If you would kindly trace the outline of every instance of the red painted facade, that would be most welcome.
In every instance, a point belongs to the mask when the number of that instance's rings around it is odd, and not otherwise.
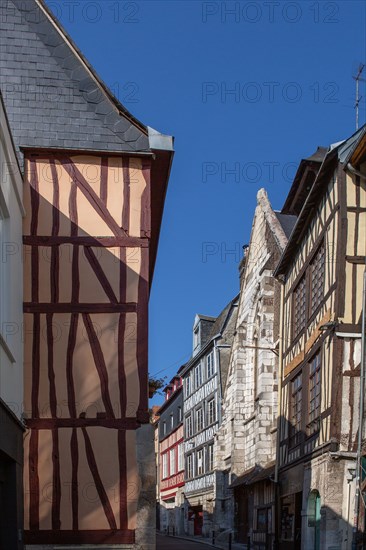
[[[165,401],[158,414],[166,413],[164,417],[176,422],[174,429],[165,437],[160,438],[159,450],[160,454],[160,499],[167,500],[173,499],[176,495],[178,488],[184,486],[184,452],[183,443],[184,439],[183,434],[183,418],[182,409],[173,408],[170,414],[170,406],[178,395],[183,391],[182,384],[182,378],[176,375],[165,389]],[[164,436],[166,420],[161,420],[160,433]],[[174,420],[174,413],[176,417]]]

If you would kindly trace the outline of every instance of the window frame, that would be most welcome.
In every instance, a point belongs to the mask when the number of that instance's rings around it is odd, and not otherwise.
[[[271,511],[271,506],[261,505],[256,510],[256,531],[259,533],[266,533],[272,531],[272,526],[270,525]]]
[[[321,411],[321,400],[322,378],[322,369],[321,350],[317,351],[308,362],[308,412],[307,435],[312,436],[320,431]],[[315,365],[314,369],[312,371],[312,365]],[[315,408],[311,404],[315,402]],[[312,392],[314,389],[314,396],[312,396]],[[318,399],[318,405],[316,404]]]
[[[211,426],[211,425],[216,423],[217,419],[217,411],[216,400],[216,396],[213,397],[207,401],[207,426]],[[211,413],[211,409],[210,405],[213,404],[213,418]]]
[[[208,445],[207,450],[207,471],[210,472],[214,470],[214,444],[212,443]]]
[[[317,248],[310,263],[308,268],[309,272],[309,290],[308,319],[311,319],[317,312],[322,303],[324,297],[325,279],[325,256],[326,252],[325,250],[324,239]],[[320,269],[321,277],[319,277],[319,273],[317,270],[315,278],[314,275],[314,267],[320,259],[321,261]],[[316,295],[316,301],[314,301],[314,281],[315,279]],[[319,282],[321,283],[319,286]]]
[[[215,362],[214,353],[212,350],[206,357],[206,372],[207,380],[208,380],[213,377],[216,373]]]
[[[292,318],[291,322],[292,332],[292,340],[296,340],[303,333],[307,326],[314,318],[324,302],[325,283],[326,275],[326,253],[325,238],[323,237],[320,243],[311,255],[311,259],[303,271],[292,292]],[[301,285],[303,285],[302,291],[304,295],[301,304],[297,307],[297,291],[299,291]],[[321,264],[320,272],[321,276],[319,278],[319,269],[314,278],[314,267],[320,258]],[[300,319],[304,317],[301,326],[296,318],[296,314],[299,307],[301,307]],[[316,300],[314,303],[314,281],[316,281]]]
[[[162,479],[167,479],[169,476],[168,457],[168,453],[167,451],[162,454]]]
[[[196,433],[197,433],[203,430],[205,426],[204,425],[204,413],[203,406],[199,406],[195,411]],[[200,418],[200,425],[199,422],[199,416]]]
[[[200,323],[197,323],[193,330],[193,349],[194,351],[198,349],[200,345]]]
[[[293,339],[299,336],[303,332],[306,327],[307,319],[307,275],[305,271],[301,277],[293,291],[292,296],[292,335]],[[297,292],[301,293],[299,299],[297,293]],[[300,309],[300,313],[296,313],[299,311]],[[299,300],[299,303],[296,302]]]
[[[304,382],[303,377],[303,372],[301,369],[290,381],[290,394],[289,405],[290,409],[289,413],[289,431],[288,435],[289,443],[289,447],[292,448],[296,446],[300,443],[302,430],[304,406],[303,393]],[[295,382],[300,379],[300,384],[294,389]],[[296,417],[296,421],[294,424],[294,417]]]
[[[203,382],[202,370],[202,366],[201,361],[195,366],[194,371],[194,377],[195,389],[197,389],[202,386]],[[199,376],[197,376],[197,373],[199,373]]]
[[[189,479],[193,479],[194,477],[194,452],[187,454],[186,459],[186,478]]]
[[[185,383],[184,384],[185,396],[188,397],[192,392],[191,378],[191,374],[190,372],[184,380]]]
[[[205,463],[204,448],[201,448],[197,450],[196,455],[196,460],[197,466],[196,473],[197,471],[197,476],[201,476],[205,474]],[[199,461],[200,459],[201,466],[199,466]]]
[[[169,450],[169,477],[176,474],[176,448],[174,447]]]
[[[193,435],[193,428],[192,413],[189,413],[185,418],[185,437],[187,438],[191,438]],[[189,430],[188,428],[189,425]]]
[[[178,473],[184,470],[184,443],[183,441],[178,444],[178,467],[177,471]]]

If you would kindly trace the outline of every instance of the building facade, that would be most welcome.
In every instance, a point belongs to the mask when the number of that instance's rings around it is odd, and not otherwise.
[[[217,533],[217,540],[227,538],[229,533],[234,533],[234,539],[241,543],[251,543],[251,548],[272,548],[275,530],[275,500],[274,467],[276,451],[277,404],[278,386],[278,351],[280,296],[280,284],[273,278],[273,272],[286,245],[296,217],[283,215],[273,211],[265,191],[261,189],[258,193],[250,240],[240,267],[240,294],[236,327],[231,353],[228,377],[223,398],[223,413],[222,424],[216,436],[215,447],[215,467],[217,474],[215,529]]]
[[[196,316],[193,329],[193,356],[181,371],[184,382],[184,427],[185,451],[185,533],[191,535],[202,535],[206,537],[212,536],[214,523],[214,516],[216,475],[214,469],[214,437],[221,422],[221,401],[223,388],[226,382],[230,351],[234,333],[237,311],[237,299],[233,299],[225,308],[217,318],[208,317],[200,315]]]
[[[362,283],[365,269],[366,239],[366,143],[364,127],[347,140],[321,152],[321,158],[315,159],[311,157],[301,162],[282,212],[299,216],[275,274],[283,283],[283,346],[281,352],[279,438],[278,443],[278,525],[279,547],[284,550],[323,550],[355,548],[352,529],[355,520],[356,456],[358,446],[361,352]]]
[[[183,429],[183,392],[182,379],[179,372],[165,388],[165,401],[159,410],[159,467],[160,471],[159,494],[159,527],[162,532],[173,535],[184,535],[184,452]]]
[[[172,138],[160,134],[135,119],[106,88],[43,2],[36,0],[4,0],[0,25],[0,83],[20,164],[24,172],[24,201],[26,214],[23,223],[24,263],[24,412],[27,430],[24,442],[24,523],[26,548],[92,547],[118,545],[149,550],[155,549],[155,480],[154,431],[149,419],[147,357],[149,289],[155,261],[163,206],[173,153]]]
[[[24,215],[22,180],[21,174],[2,97],[0,92],[0,264],[0,440],[0,547],[19,550],[23,547],[23,436],[25,430],[22,417],[23,387],[23,349],[22,338],[23,316],[22,267],[22,219]]]

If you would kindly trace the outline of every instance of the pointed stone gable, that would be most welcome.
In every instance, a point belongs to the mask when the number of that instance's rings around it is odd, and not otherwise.
[[[0,7],[0,85],[17,151],[22,147],[31,147],[71,149],[102,151],[145,151],[150,150],[146,127],[135,119],[112,95],[85,60],[42,2],[35,0],[2,0]]]

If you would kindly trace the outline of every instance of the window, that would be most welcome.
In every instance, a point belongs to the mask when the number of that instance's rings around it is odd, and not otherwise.
[[[170,463],[170,476],[174,475],[176,472],[176,449],[174,448],[172,449],[170,449],[170,457],[169,455]]]
[[[324,243],[322,243],[314,257],[314,258],[310,266],[310,290],[311,294],[310,307],[310,316],[316,311],[320,304],[323,298],[324,294],[325,265],[325,254]]]
[[[271,516],[271,512],[270,508],[258,508],[257,511],[257,531],[264,533],[270,532],[272,527],[269,520]]]
[[[179,406],[178,409],[178,422],[181,422],[182,420],[182,407]]]
[[[199,363],[195,368],[195,387],[196,389],[202,385],[202,372],[201,363]]]
[[[321,400],[321,366],[320,353],[317,353],[309,364],[309,419],[308,430],[309,436],[319,430],[320,426]]]
[[[191,437],[193,432],[192,427],[192,415],[190,414],[186,417],[185,424],[185,435],[188,439],[189,438]]]
[[[193,464],[193,454],[189,454],[188,456],[187,454],[187,472],[186,470],[187,479],[193,478],[194,477]]]
[[[191,379],[190,372],[184,380],[185,388],[185,393],[186,397],[190,395],[191,391]]]
[[[175,428],[174,427],[174,416],[172,413],[170,416],[170,421],[171,429]]]
[[[166,435],[166,423],[164,420],[163,425],[163,434]]]
[[[205,450],[201,449],[197,451],[197,475],[202,475],[204,472],[204,451]]]
[[[202,430],[204,426],[203,415],[203,408],[201,407],[196,410],[196,431],[198,432]]]
[[[212,471],[214,466],[214,446],[215,445],[211,444],[208,446],[207,457],[207,469],[208,471]]]
[[[200,342],[200,326],[199,324],[194,328],[193,341],[193,348],[195,351],[197,347],[198,349]]]
[[[293,301],[293,318],[294,332],[294,336],[297,336],[305,326],[306,314],[306,279],[304,275],[301,279],[294,292]]]
[[[162,456],[162,473],[163,479],[167,478],[168,476],[168,454],[166,453],[165,452]]]
[[[209,401],[208,402],[207,406],[208,416],[208,425],[209,425],[213,424],[216,420],[216,402],[215,398],[214,398]]]
[[[207,379],[211,378],[213,375],[215,371],[214,366],[214,353],[212,352],[210,353],[209,353],[206,359],[207,365]]]
[[[316,253],[305,274],[303,275],[293,293],[293,336],[296,337],[304,328],[307,320],[307,316],[310,317],[315,314],[323,300],[324,294],[325,268],[325,250],[324,243],[322,243]]]
[[[184,445],[182,441],[178,446],[178,472],[184,470]]]
[[[290,405],[291,407],[290,416],[291,420],[290,429],[290,444],[295,445],[299,443],[300,439],[301,428],[302,406],[302,373],[300,373],[292,380],[291,385],[291,401]]]

